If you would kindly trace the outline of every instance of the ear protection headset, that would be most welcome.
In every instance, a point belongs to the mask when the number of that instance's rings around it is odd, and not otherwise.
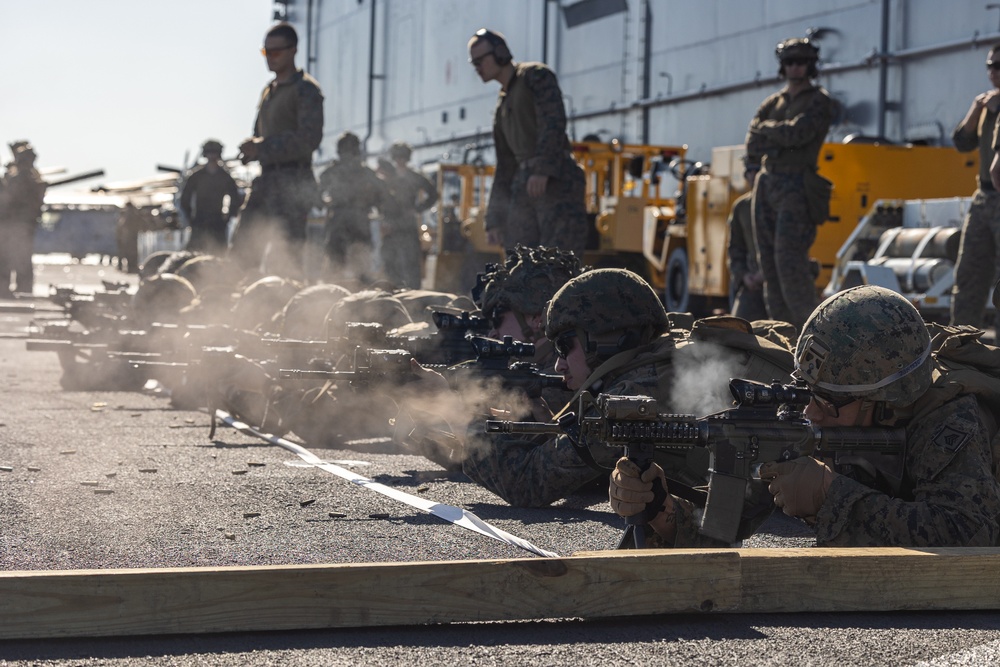
[[[497,64],[501,66],[505,66],[511,62],[513,58],[503,35],[485,28],[482,28],[475,33],[475,38],[487,41],[492,47],[492,53]]]

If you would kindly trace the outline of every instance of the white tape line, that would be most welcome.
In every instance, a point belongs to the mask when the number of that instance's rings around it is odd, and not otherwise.
[[[347,469],[322,460],[306,449],[285,439],[261,432],[235,419],[225,411],[217,410],[216,415],[219,420],[240,431],[255,436],[282,447],[294,453],[307,463],[345,479],[355,484],[379,493],[426,512],[451,523],[505,543],[515,546],[544,557],[559,557],[556,553],[541,549],[529,542],[497,528],[482,520],[476,515],[461,508],[435,502],[409,494],[381,484]]]

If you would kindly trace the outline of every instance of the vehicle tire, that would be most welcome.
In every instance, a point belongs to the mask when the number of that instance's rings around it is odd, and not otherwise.
[[[688,279],[689,265],[686,248],[678,247],[671,252],[666,263],[665,274],[664,305],[668,312],[687,312],[689,307],[690,292]]]

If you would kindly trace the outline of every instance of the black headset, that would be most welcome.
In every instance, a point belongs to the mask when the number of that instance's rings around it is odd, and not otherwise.
[[[510,63],[513,58],[503,35],[485,28],[482,28],[475,33],[475,38],[487,41],[492,47],[492,53],[498,65],[504,66]]]

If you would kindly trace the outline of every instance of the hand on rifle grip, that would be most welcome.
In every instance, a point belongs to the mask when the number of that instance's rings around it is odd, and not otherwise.
[[[662,468],[653,462],[643,471],[630,459],[623,457],[618,462],[610,477],[609,498],[612,509],[620,516],[627,518],[645,512],[647,521],[652,519],[664,509],[664,503],[668,495],[667,481]]]
[[[761,480],[769,481],[768,491],[774,496],[775,505],[783,511],[786,515],[808,519],[816,516],[826,497],[829,487],[836,475],[826,464],[810,456],[802,456],[792,460],[779,463],[767,463],[761,466],[760,471]]]

